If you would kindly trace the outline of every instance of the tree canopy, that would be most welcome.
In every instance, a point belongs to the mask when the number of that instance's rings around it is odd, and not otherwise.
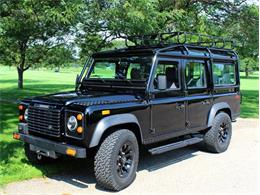
[[[172,31],[183,31],[196,32],[204,34],[223,36],[235,39],[238,44],[237,50],[242,60],[243,67],[247,70],[258,67],[258,44],[259,40],[258,35],[259,14],[258,5],[252,4],[248,4],[246,0],[174,0],[87,0],[83,1],[79,0],[1,0],[0,7],[0,62],[9,65],[17,66],[19,78],[19,87],[22,88],[22,73],[31,66],[40,66],[44,60],[47,64],[58,66],[65,62],[62,55],[68,56],[67,60],[71,59],[73,55],[73,48],[80,51],[80,57],[84,58],[93,52],[113,47],[123,45],[119,38],[129,35],[136,35]],[[55,56],[51,55],[52,48],[58,54]]]
[[[65,1],[55,0],[15,0],[11,1],[7,0],[1,0],[0,7],[0,50],[1,60],[5,62],[17,66],[18,75],[19,77],[18,84],[19,89],[23,87],[23,72],[27,70],[30,67],[31,63],[36,63],[39,59],[40,57],[43,57],[44,53],[38,53],[42,55],[37,55],[39,58],[28,58],[30,52],[38,48],[42,52],[42,46],[49,49],[65,42],[64,35],[68,35],[72,33],[72,27],[77,24],[77,20],[79,19],[79,13],[82,7],[81,1],[77,0],[69,0]],[[37,61],[29,61],[33,59]]]

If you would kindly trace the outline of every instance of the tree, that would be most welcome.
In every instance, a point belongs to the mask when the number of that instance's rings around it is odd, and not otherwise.
[[[247,5],[242,8],[241,13],[240,12],[238,19],[239,17],[238,23],[231,27],[233,27],[233,33],[232,31],[233,37],[237,39],[238,45],[238,51],[240,55],[241,58],[244,58],[241,64],[245,71],[247,77],[249,76],[249,72],[256,68],[254,67],[258,64],[259,50],[258,46],[259,42],[259,15],[258,6],[254,5]]]
[[[55,68],[59,71],[61,67],[64,67],[70,63],[74,61],[73,56],[71,48],[68,48],[63,46],[59,46],[47,51],[45,58],[43,58],[42,62],[47,65],[47,67]],[[61,57],[62,55],[62,59]]]
[[[64,35],[69,35],[76,24],[81,12],[82,4],[80,0],[18,0],[11,1],[7,0],[1,0],[0,7],[0,54],[5,62],[15,65],[17,67],[18,75],[18,87],[23,89],[23,72],[27,70],[31,65],[28,56],[28,52],[33,51],[31,48],[42,48],[38,45],[43,45],[49,48],[49,49],[53,47],[64,43]],[[43,57],[40,54],[39,57]]]
[[[210,1],[204,0],[150,0],[100,0],[98,1],[88,0],[85,9],[87,14],[83,16],[86,19],[82,19],[78,36],[78,41],[82,50],[83,55],[86,55],[86,51],[96,51],[106,47],[117,37],[123,38],[130,35],[138,35],[163,32],[168,31],[188,31],[220,35],[225,34],[220,28],[229,17],[239,12],[241,8],[245,3],[245,0],[238,0],[234,1],[226,0],[214,0]]]
[[[31,67],[33,68],[40,67],[44,67],[54,69],[52,68],[57,68],[58,71],[62,67],[64,67],[74,61],[72,48],[68,47],[64,45],[58,45],[54,47],[51,48],[51,49],[43,45],[39,45],[36,47],[28,48],[27,53],[28,51],[27,60],[27,61],[32,62],[34,62]]]
[[[118,0],[101,0],[97,1],[87,0],[86,2],[84,19],[82,19],[79,28],[77,37],[77,41],[82,50],[80,55],[85,55],[102,49],[111,46],[112,41],[117,38],[122,38],[127,35],[131,35],[149,33],[158,31],[163,28],[168,12],[161,12],[157,9],[158,7],[158,2],[149,0],[128,0],[124,1]]]

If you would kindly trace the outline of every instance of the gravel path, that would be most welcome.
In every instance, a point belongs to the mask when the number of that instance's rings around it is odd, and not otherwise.
[[[220,194],[257,194],[257,188],[259,172],[259,124],[258,120],[254,119],[239,119],[233,126],[233,137],[228,151],[222,154],[213,154],[201,151],[199,145],[185,148],[169,152],[161,155],[153,156],[143,152],[140,161],[139,169],[135,182],[129,187],[118,194],[160,194],[164,193],[171,194],[203,194],[207,195]],[[0,194],[15,195],[42,195],[49,194],[53,195],[94,194],[109,194],[110,192],[105,191],[96,185],[91,165],[85,164],[89,169],[85,171],[76,171],[72,173],[68,173],[61,175],[52,176],[51,178],[41,178],[20,182],[11,183],[4,188],[0,190]]]

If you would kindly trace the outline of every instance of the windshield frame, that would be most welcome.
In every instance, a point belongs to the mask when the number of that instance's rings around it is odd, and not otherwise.
[[[81,72],[82,77],[81,80],[81,85],[89,81],[93,81],[98,80],[102,81],[103,79],[103,83],[107,83],[111,85],[111,87],[115,87],[113,84],[122,82],[122,87],[133,88],[141,89],[141,88],[146,91],[147,87],[149,85],[151,70],[153,69],[154,61],[154,55],[140,55],[142,56],[136,55],[132,55],[134,56],[128,56],[110,57],[112,58],[107,57],[101,58],[102,57],[95,58],[91,58],[90,62],[87,65],[88,68],[85,68],[85,70]],[[149,70],[147,72],[147,76],[145,79],[139,80],[123,79],[103,78],[90,78],[90,75],[95,65],[95,62],[105,60],[109,60],[113,61],[114,58],[115,60],[131,58],[133,57],[140,58],[146,58],[150,60]],[[137,86],[135,86],[135,83],[141,83],[141,82],[145,83],[143,87]],[[130,86],[126,86],[125,83],[127,83],[131,84],[131,87]],[[116,86],[119,87],[121,86]]]

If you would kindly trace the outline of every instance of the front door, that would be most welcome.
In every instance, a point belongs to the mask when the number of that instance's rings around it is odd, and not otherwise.
[[[176,133],[181,132],[185,129],[185,96],[181,80],[181,60],[165,59],[159,59],[153,75],[154,79],[152,85],[152,96],[150,100],[151,112],[151,130],[154,136],[158,141],[170,138],[176,135]],[[166,77],[166,89],[158,89],[158,81],[159,77],[161,78]]]
[[[197,131],[195,130],[200,130],[206,127],[207,123],[208,116],[212,103],[212,97],[210,91],[209,82],[207,78],[209,78],[209,74],[208,61],[189,60],[185,60],[185,69],[184,69],[186,88],[186,125],[187,129]]]

